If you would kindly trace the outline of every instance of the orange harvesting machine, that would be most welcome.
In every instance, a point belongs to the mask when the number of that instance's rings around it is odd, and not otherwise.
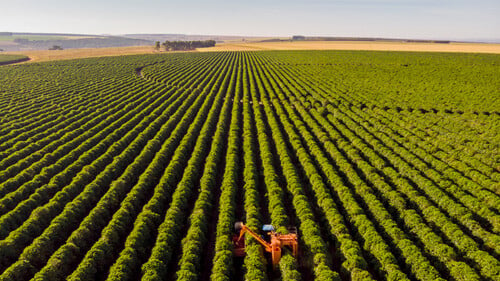
[[[238,257],[245,256],[245,235],[246,233],[250,235],[260,243],[265,249],[265,251],[270,253],[271,255],[273,267],[276,267],[279,263],[282,253],[282,248],[288,246],[292,251],[293,256],[297,258],[298,256],[298,240],[297,229],[294,227],[289,227],[289,234],[283,234],[276,232],[273,226],[268,224],[262,226],[262,230],[269,235],[269,239],[260,236],[241,222],[235,222],[235,230],[237,234],[233,237],[234,251],[234,255]]]

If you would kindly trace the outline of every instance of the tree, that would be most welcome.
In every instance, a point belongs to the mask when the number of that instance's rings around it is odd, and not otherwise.
[[[155,50],[159,51],[160,49],[160,41],[156,41],[155,44]]]
[[[166,51],[188,50],[193,50],[197,48],[210,47],[211,47],[215,46],[216,42],[213,40],[207,40],[205,41],[166,41],[162,44],[164,47]]]

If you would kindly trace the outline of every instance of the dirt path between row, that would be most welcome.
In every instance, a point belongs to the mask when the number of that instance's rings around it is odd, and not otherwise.
[[[136,75],[141,78],[147,81],[149,81],[149,80],[145,78],[143,73],[142,72],[143,69],[149,66],[150,66],[161,63],[165,63],[167,61],[165,60],[161,61],[159,61],[149,64],[144,65],[137,68],[135,70]]]

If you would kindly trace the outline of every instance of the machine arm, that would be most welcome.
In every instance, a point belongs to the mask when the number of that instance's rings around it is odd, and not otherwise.
[[[266,251],[271,252],[272,250],[271,244],[266,241],[259,236],[259,235],[254,232],[249,228],[247,226],[240,222],[238,226],[240,229],[240,233],[237,241],[239,242],[243,237],[245,233],[248,233],[249,234],[265,247]]]

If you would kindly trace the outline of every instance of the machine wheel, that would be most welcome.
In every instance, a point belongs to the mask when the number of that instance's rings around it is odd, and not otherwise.
[[[240,222],[235,222],[234,227],[235,230],[238,234],[240,231],[243,227],[243,222],[239,221]]]

